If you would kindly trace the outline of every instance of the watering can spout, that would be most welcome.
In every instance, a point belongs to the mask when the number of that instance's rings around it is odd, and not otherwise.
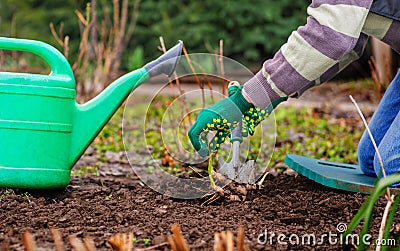
[[[101,93],[93,99],[84,104],[75,104],[74,122],[72,132],[71,161],[71,168],[76,162],[101,130],[110,119],[130,93],[142,83],[154,76],[164,74],[168,76],[172,75],[181,54],[183,44],[181,40],[177,44],[157,59],[147,64],[141,68],[126,74],[113,82]]]
[[[150,77],[156,76],[162,74],[162,73],[170,77],[174,71],[177,63],[178,63],[178,58],[181,54],[183,45],[183,42],[179,40],[177,45],[174,46],[161,56],[153,61],[145,65],[144,67],[148,73]]]

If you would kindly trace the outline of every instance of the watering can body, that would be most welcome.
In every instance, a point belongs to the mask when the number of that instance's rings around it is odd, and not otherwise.
[[[0,186],[5,187],[42,189],[43,188],[62,188],[70,183],[70,170],[96,136],[119,107],[132,90],[153,76],[163,73],[168,75],[172,73],[180,54],[181,42],[163,56],[141,68],[127,74],[118,79],[111,84],[100,94],[92,100],[84,104],[78,104],[75,100],[76,95],[74,75],[68,62],[62,54],[55,48],[45,43],[31,40],[4,38],[0,37],[0,49],[31,52],[41,57],[49,64],[51,71],[50,75],[24,73],[0,72]]]

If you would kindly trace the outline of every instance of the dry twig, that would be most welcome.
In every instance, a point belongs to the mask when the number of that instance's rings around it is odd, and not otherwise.
[[[386,224],[388,215],[394,199],[394,195],[393,195],[388,199],[387,204],[385,208],[384,213],[382,217],[381,225],[379,231],[377,243],[383,243],[383,237]],[[381,249],[381,245],[377,245],[376,247],[376,251],[380,251]]]
[[[108,241],[108,242],[112,247],[114,249],[118,251],[131,251],[133,247],[132,241],[133,237],[133,233],[131,231],[128,235],[126,234],[117,234],[111,237]]]
[[[223,41],[222,38],[219,42],[219,49],[220,47],[219,54],[219,59],[220,63],[221,75],[222,79],[225,79],[224,59],[223,56],[224,55],[223,50]],[[225,95],[227,95],[228,81],[223,81],[222,84],[222,93]]]
[[[166,238],[171,250],[172,251],[179,251],[177,247],[173,237],[170,235],[168,236],[166,237],[168,238]]]
[[[74,235],[70,235],[68,238],[70,243],[72,247],[75,251],[87,251],[87,249],[83,242],[78,238]]]
[[[86,10],[85,14],[75,9],[75,13],[79,21],[79,25],[81,36],[78,55],[76,60],[73,64],[72,68],[74,72],[77,83],[77,89],[79,94],[78,98],[81,102],[92,97],[107,86],[118,71],[121,61],[121,56],[128,44],[131,38],[136,25],[140,4],[140,0],[136,0],[130,14],[129,13],[129,0],[112,0],[112,19],[110,16],[109,3],[105,1],[101,1],[104,17],[99,21],[97,17],[97,0],[92,0],[86,6]],[[56,31],[53,23],[50,23],[50,29],[53,36],[59,45],[63,47],[64,51],[64,56],[68,59],[69,45],[69,36],[63,37],[62,30],[63,24],[60,25],[59,32]],[[91,65],[95,68],[89,71]]]
[[[190,68],[197,83],[202,91],[202,98],[203,108],[205,105],[205,98],[204,89],[204,85],[200,80],[195,70],[185,47],[184,45],[183,48],[183,52],[187,60],[187,62]]]
[[[236,243],[236,245],[237,251],[248,251],[249,249],[244,243],[244,238],[245,236],[244,229],[241,225],[238,230],[238,235],[236,239],[237,240],[235,240],[233,232],[228,230],[228,231],[221,232],[219,233],[215,233],[214,238],[214,251],[233,251]]]
[[[236,242],[237,246],[237,251],[244,251],[244,245],[245,231],[243,226],[240,226],[238,230],[238,234]]]
[[[34,251],[36,250],[36,246],[34,236],[28,231],[23,234],[23,243],[26,251]]]
[[[163,37],[161,35],[159,38],[162,52],[165,53],[167,52]],[[175,91],[171,78],[168,78],[169,84],[170,87],[174,98],[176,98],[177,97]],[[184,92],[179,83],[179,80],[177,83],[177,86],[179,90],[181,95],[184,93]],[[175,79],[179,79],[177,77],[175,70],[173,74]]]
[[[226,234],[226,251],[233,251],[234,249],[234,236],[232,232],[233,231],[227,231]]]
[[[377,90],[380,95],[382,95],[382,83],[380,82],[380,78],[379,73],[376,68],[375,58],[373,57],[371,57],[371,58],[368,62],[371,73],[371,76],[376,86]]]
[[[379,72],[375,58],[372,55],[370,59],[368,62],[371,74],[371,76],[375,84],[377,91],[381,98],[382,97],[388,85],[391,81],[393,78],[391,71],[390,59],[388,57],[384,57],[384,63],[385,77],[381,76]]]
[[[386,174],[384,168],[383,162],[377,146],[373,136],[369,128],[365,118],[362,112],[354,98],[353,98],[351,94],[349,97],[354,104],[365,126],[368,134],[371,140],[377,155],[381,169],[383,176],[386,177]]]
[[[66,249],[62,240],[61,234],[59,230],[57,229],[51,229],[51,231],[55,245],[57,251],[65,251]]]
[[[166,242],[162,242],[164,243],[161,243],[157,245],[151,246],[144,248],[137,248],[133,251],[151,251],[149,250],[153,251],[158,249],[159,248],[164,247],[162,246],[166,246],[170,243]]]
[[[9,241],[7,238],[5,239],[1,242],[0,249],[4,251],[9,251],[10,249]]]
[[[383,177],[386,177],[386,173],[384,169],[384,164],[377,146],[373,136],[369,128],[365,118],[362,112],[354,98],[353,98],[351,94],[349,97],[354,104],[366,128],[368,134],[376,152],[379,162],[381,170]],[[384,231],[386,224],[388,213],[393,202],[394,197],[391,193],[389,188],[386,189],[386,194],[387,204],[381,221],[381,225],[380,227],[378,240],[382,242]],[[376,250],[379,251],[381,247],[380,245],[377,245]]]
[[[175,243],[176,249],[178,251],[188,251],[189,249],[187,244],[186,241],[183,236],[180,228],[178,224],[174,224],[173,226],[172,224],[172,231],[173,235],[172,235],[174,243]]]
[[[87,250],[88,251],[96,251],[96,249],[93,239],[88,236],[85,236],[83,239],[84,244]],[[129,251],[131,250],[130,248]]]

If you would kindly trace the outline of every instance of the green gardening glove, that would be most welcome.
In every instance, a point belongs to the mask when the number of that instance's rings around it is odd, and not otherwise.
[[[255,107],[243,97],[241,90],[243,86],[240,86],[232,95],[219,102],[214,105],[204,109],[200,112],[196,121],[189,131],[188,135],[191,142],[196,151],[203,157],[209,155],[209,147],[207,139],[207,133],[210,131],[217,131],[217,135],[222,136],[217,140],[223,140],[222,143],[227,137],[226,132],[232,130],[242,118],[243,114],[251,108]],[[214,147],[210,145],[211,150]],[[221,131],[223,135],[219,135]]]
[[[231,132],[232,131],[228,129],[228,130],[224,128],[225,129],[219,129],[211,140],[208,146],[209,146],[209,150],[211,150],[211,152],[215,153],[219,150],[220,146],[224,143],[226,139],[230,138]],[[228,88],[228,95],[231,96],[236,93],[236,92],[241,90],[240,84],[236,81],[233,81],[229,83]],[[248,133],[245,129],[244,125],[242,125],[242,131],[243,137],[247,137]],[[249,108],[252,109],[254,108]]]
[[[253,135],[255,131],[255,127],[257,127],[265,118],[269,116],[276,107],[280,103],[287,100],[287,96],[273,101],[268,107],[264,109],[256,108],[251,108],[243,114],[242,122],[242,136],[247,138],[248,134]],[[216,153],[225,140],[230,137],[230,130],[218,130],[216,134],[210,142],[209,144],[209,148],[212,152]],[[233,95],[238,89],[238,87],[235,88],[229,87],[228,90],[229,95]]]
[[[268,117],[277,106],[288,99],[288,97],[280,97],[272,102],[268,107],[264,109],[256,108],[250,108],[249,111],[244,114],[243,115],[243,124],[243,128],[246,128],[248,134],[253,135],[255,131],[255,129],[264,119]]]

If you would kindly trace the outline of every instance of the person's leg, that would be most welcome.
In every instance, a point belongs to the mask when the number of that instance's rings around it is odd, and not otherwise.
[[[381,142],[386,133],[398,114],[400,110],[400,70],[394,79],[389,86],[376,110],[373,115],[368,125],[370,129],[375,141],[378,146]],[[358,148],[358,154],[359,164],[363,172],[367,175],[376,176],[376,173],[374,167],[374,161],[375,151],[372,142],[367,132],[368,131],[364,131],[359,143]],[[396,128],[400,129],[400,127]]]
[[[381,156],[385,172],[387,176],[391,175],[400,171],[400,111],[397,115],[383,138],[378,147],[379,152]],[[374,161],[374,166],[375,172],[379,177],[383,177],[382,176],[381,168],[377,154],[375,154]],[[399,186],[400,182],[393,184],[393,186]]]

